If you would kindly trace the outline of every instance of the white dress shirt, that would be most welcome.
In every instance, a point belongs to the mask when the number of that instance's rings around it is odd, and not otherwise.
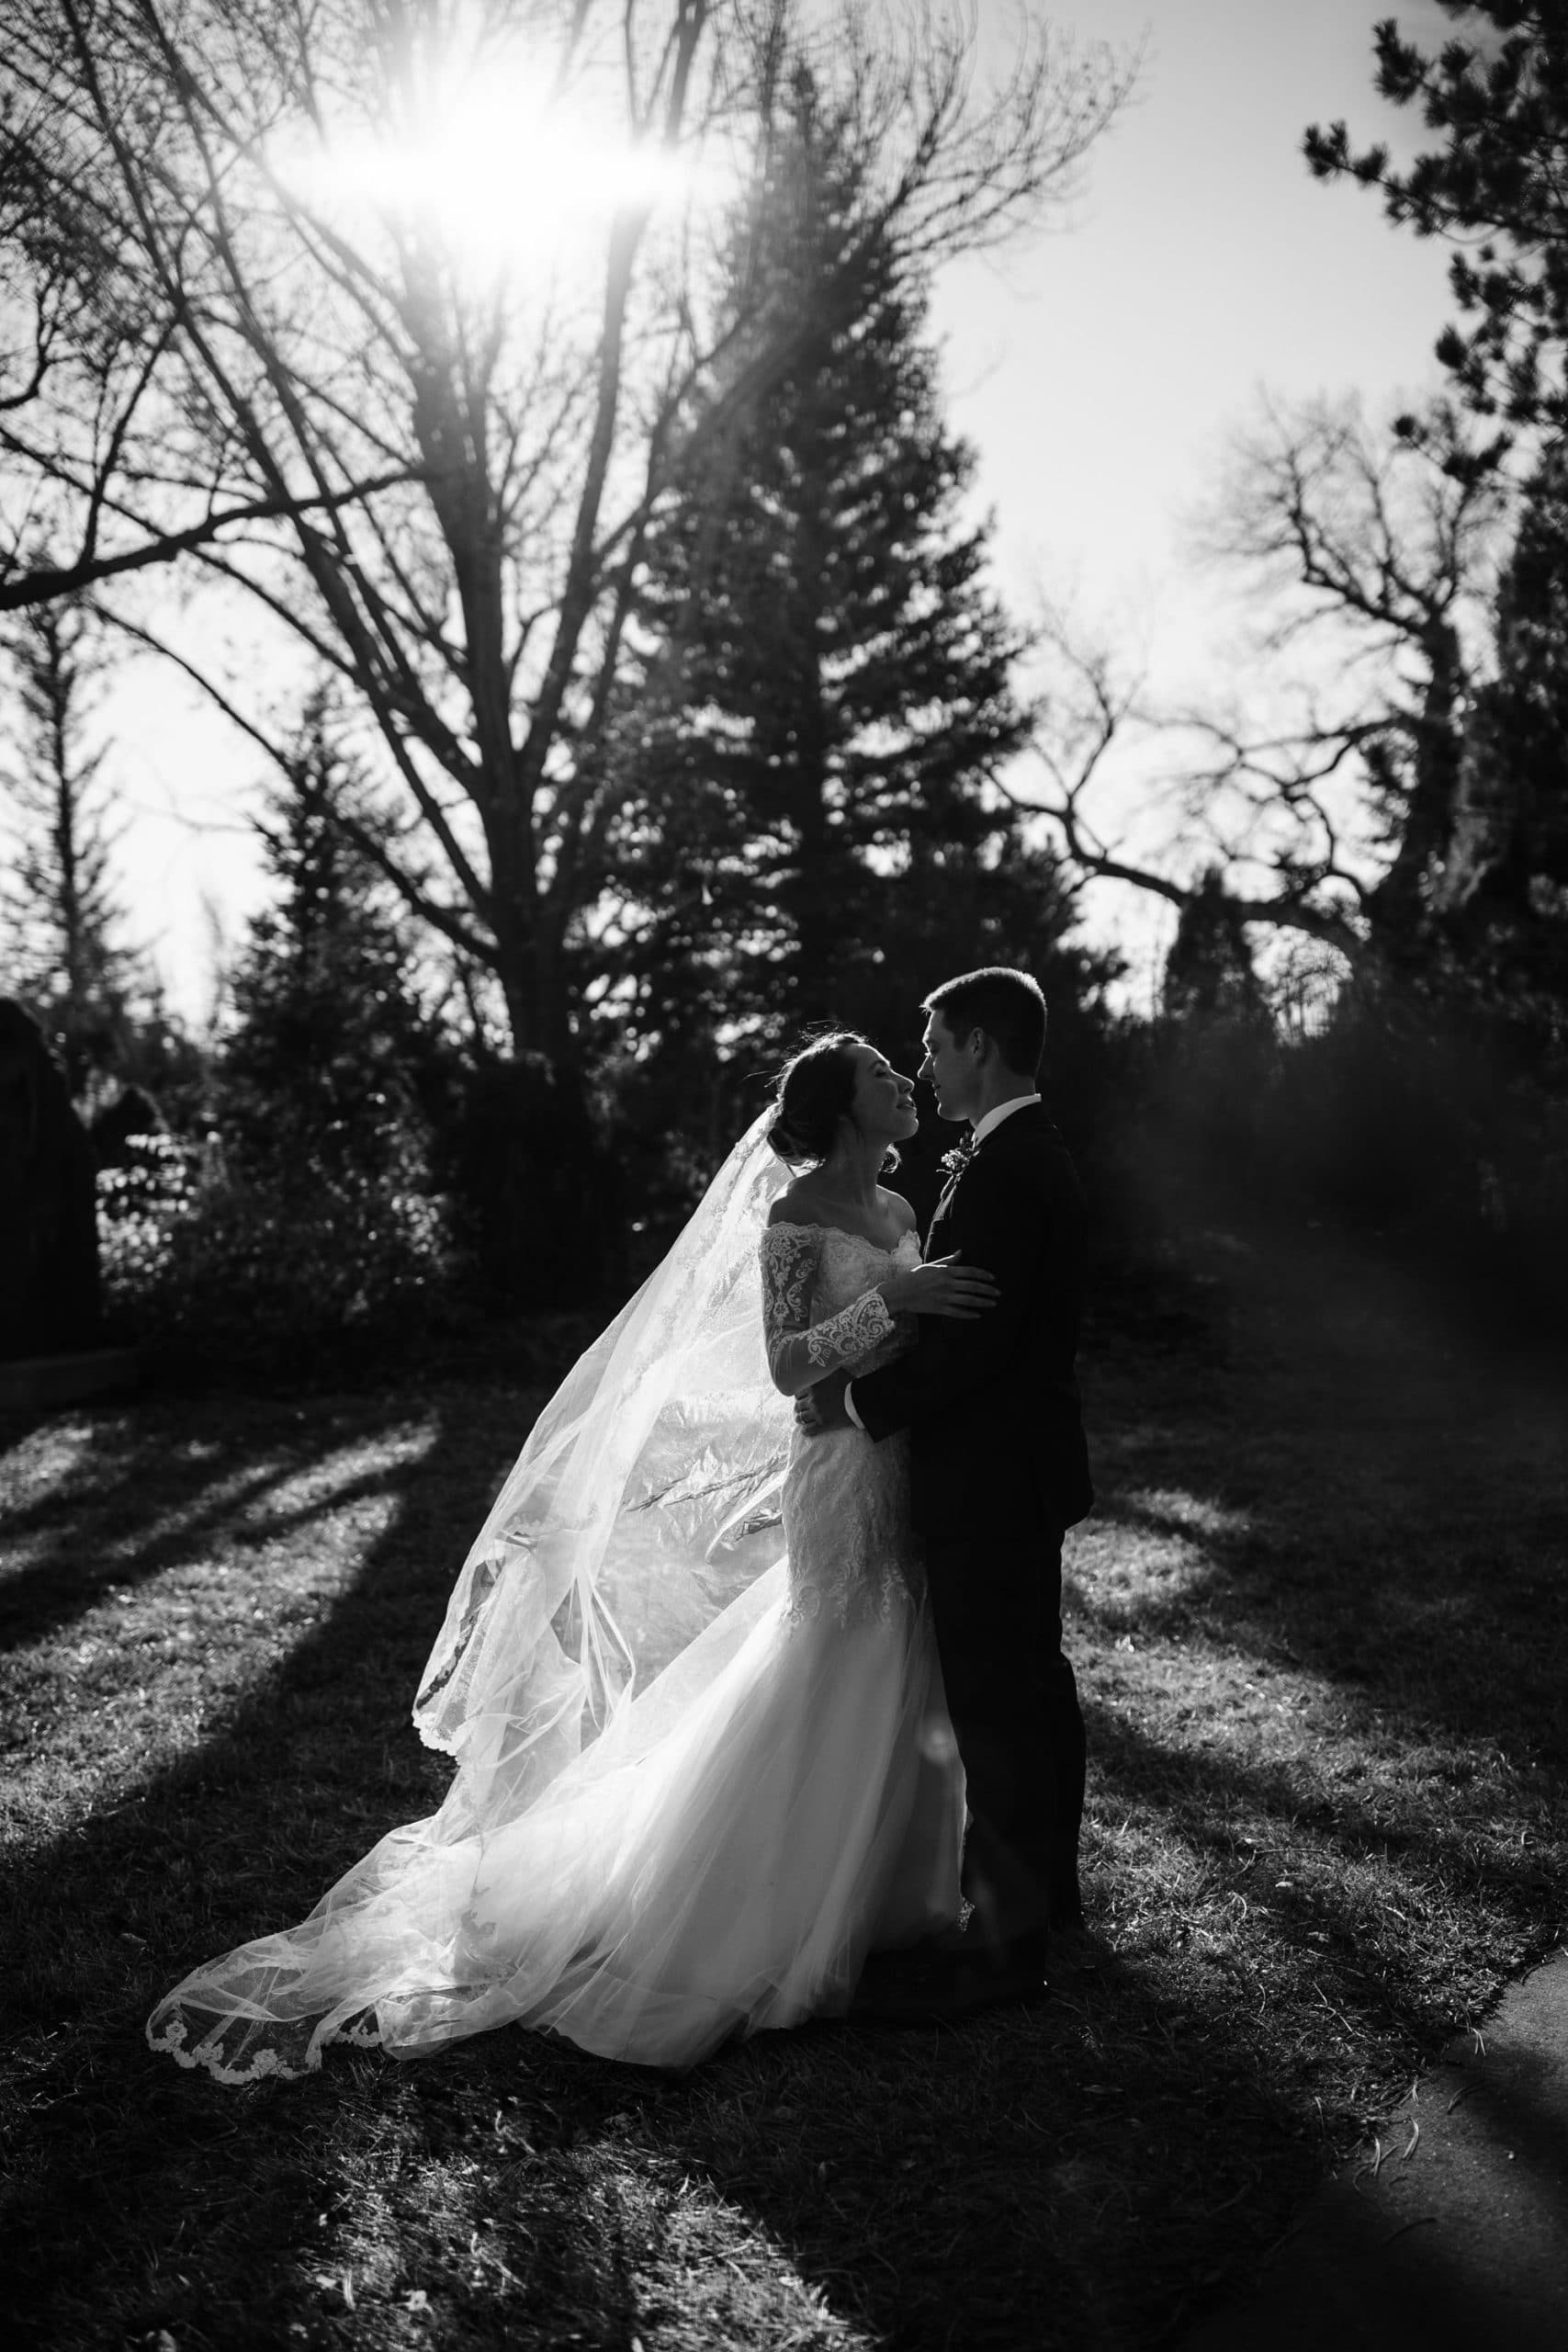
[[[972,1145],[976,1147],[1015,1112],[1041,1100],[1037,1091],[1014,1097],[996,1105],[973,1125]],[[845,1389],[843,1401],[848,1417],[853,1425],[863,1431],[864,1426],[855,1407],[852,1381]]]

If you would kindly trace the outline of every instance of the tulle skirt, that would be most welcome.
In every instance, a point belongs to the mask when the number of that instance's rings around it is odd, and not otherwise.
[[[461,1773],[439,1814],[392,1831],[333,1888],[301,1926],[253,1941],[194,1972],[156,2008],[147,2029],[152,2044],[230,2083],[317,2067],[325,2043],[341,2039],[410,2056],[510,2021],[557,2033],[602,2056],[665,2067],[687,2067],[730,2036],[843,2011],[869,1951],[908,1943],[958,1916],[964,1790],[927,1610],[900,1590],[850,1622],[793,1607],[784,1566],[769,1570],[706,1631],[696,1689],[687,1657],[680,1704],[655,1710],[656,1737],[591,1747],[516,1819],[479,1825],[466,1810]]]

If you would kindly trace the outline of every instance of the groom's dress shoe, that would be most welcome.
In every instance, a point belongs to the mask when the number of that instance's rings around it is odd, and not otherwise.
[[[980,1939],[946,1933],[904,1953],[874,1956],[863,1971],[849,2012],[851,2022],[910,2024],[958,2019],[985,2008],[1044,1999],[1047,1996],[1044,1937],[1030,1936],[1003,1946],[987,1946]]]
[[[998,1947],[982,1947],[955,1961],[949,1997],[953,2014],[959,2015],[987,2007],[1037,2002],[1049,1996],[1045,1938],[1032,1935]]]
[[[1054,1982],[1077,1984],[1112,1977],[1118,1969],[1115,1955],[1107,1941],[1080,1920],[1066,1928],[1052,1931],[1047,1943],[1046,1965]]]

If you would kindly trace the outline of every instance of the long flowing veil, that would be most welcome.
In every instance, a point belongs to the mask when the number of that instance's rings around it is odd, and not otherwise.
[[[730,1603],[784,1554],[778,1506],[792,1426],[790,1406],[769,1379],[762,1329],[759,1246],[769,1208],[789,1174],[765,1140],[770,1111],[738,1143],[667,1257],[577,1364],[540,1415],[468,1556],[422,1681],[413,1717],[425,1742],[456,1757],[479,1821],[514,1816],[595,1741],[620,1762],[629,1756],[630,1712]],[[642,1708],[644,1732],[664,1710]]]
[[[764,1139],[770,1113],[743,1136],[667,1258],[576,1366],[541,1414],[468,1556],[420,1688],[413,1716],[423,1739],[455,1758],[452,1786],[434,1815],[389,1830],[297,1927],[257,1939],[197,1969],[153,2009],[149,2041],[230,2082],[316,2067],[323,2043],[341,2038],[409,2051],[517,2016],[557,2016],[597,1912],[603,1860],[615,1838],[587,1834],[591,1822],[631,1820],[641,1758],[667,1732],[691,1719],[785,1584],[781,1503],[792,1410],[768,1377],[761,1317],[760,1240],[770,1205],[788,1176]],[[534,1927],[504,1961],[486,1945],[482,1914],[498,1882],[531,1903]]]

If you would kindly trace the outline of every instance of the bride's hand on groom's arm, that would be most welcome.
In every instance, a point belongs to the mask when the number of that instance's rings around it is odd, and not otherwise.
[[[993,1275],[983,1268],[962,1265],[959,1251],[897,1272],[877,1286],[890,1313],[905,1312],[959,1320],[975,1320],[997,1303],[1000,1291]]]

